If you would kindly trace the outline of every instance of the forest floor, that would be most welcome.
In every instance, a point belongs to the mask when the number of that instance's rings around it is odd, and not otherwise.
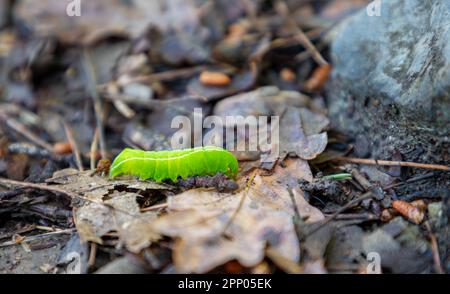
[[[330,49],[334,30],[339,23],[368,4],[366,0],[292,1],[196,1],[192,0],[148,1],[81,1],[81,15],[77,16],[77,7],[67,7],[66,1],[51,0],[39,1],[0,1],[0,273],[404,273],[442,273],[449,270],[448,225],[449,194],[422,195],[427,182],[448,175],[449,166],[433,163],[404,162],[400,159],[362,158],[355,152],[355,141],[350,135],[334,129],[328,116],[327,98],[333,65]],[[213,126],[203,127],[202,119],[213,116],[224,121],[229,116],[269,118],[269,125],[279,131],[267,150],[243,150],[233,152],[240,164],[236,179],[227,178],[223,174],[199,175],[185,180],[157,182],[126,176],[110,179],[108,173],[111,162],[126,147],[144,150],[171,150],[176,134],[199,146]],[[236,124],[238,145],[261,137],[261,128],[252,133],[252,121]],[[194,159],[183,161],[172,160],[186,170],[198,165]],[[174,120],[177,116],[186,118],[194,130],[182,128]],[[144,169],[147,163],[139,161],[134,169]],[[221,138],[224,134],[221,128],[215,128]]]

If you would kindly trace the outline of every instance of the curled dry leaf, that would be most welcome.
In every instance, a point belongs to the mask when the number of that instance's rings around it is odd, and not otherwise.
[[[176,268],[178,272],[188,272],[203,273],[236,258],[242,265],[249,267],[255,266],[263,260],[265,248],[268,244],[281,255],[293,261],[298,261],[300,256],[298,240],[292,219],[295,214],[295,204],[301,216],[308,222],[315,222],[323,219],[323,214],[317,209],[309,205],[303,197],[303,192],[296,187],[297,180],[303,178],[311,181],[312,176],[307,162],[300,159],[288,159],[285,168],[277,167],[273,175],[265,177],[258,174],[241,185],[246,187],[236,194],[230,194],[201,190],[190,190],[178,195],[169,198],[168,203],[169,214],[159,218],[154,224],[155,229],[162,234],[173,237],[179,237],[175,245],[173,255]],[[288,188],[292,186],[292,199],[289,192]]]
[[[75,223],[81,240],[102,243],[101,237],[110,232],[117,232],[119,237],[119,245],[123,245],[132,252],[138,252],[142,249],[149,246],[151,242],[157,240],[160,236],[152,229],[152,222],[156,219],[157,214],[153,212],[149,212],[141,213],[136,199],[141,196],[135,191],[154,190],[166,190],[171,188],[165,185],[146,181],[126,180],[109,181],[107,178],[92,174],[92,171],[80,172],[73,169],[67,169],[55,173],[53,177],[46,182],[58,185],[58,188],[65,190],[69,192],[78,194],[87,200],[83,201],[74,202],[75,210]],[[121,187],[121,192],[114,190],[118,187]],[[126,191],[128,188],[130,192]]]

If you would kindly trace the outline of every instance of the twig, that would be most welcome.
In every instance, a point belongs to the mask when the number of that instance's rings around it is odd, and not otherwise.
[[[92,96],[96,121],[97,129],[99,133],[99,142],[102,159],[106,159],[107,157],[105,138],[104,133],[103,122],[103,118],[102,103],[99,95],[97,89],[97,82],[95,69],[90,54],[89,49],[85,49],[83,52],[84,65],[87,77],[88,77],[88,84],[91,96]]]
[[[168,207],[168,203],[161,203],[163,204],[159,204],[144,208],[139,211],[144,212],[156,210],[166,208]]]
[[[63,230],[61,229],[56,229],[52,227],[44,226],[36,225],[35,228],[39,230],[47,231],[51,232]]]
[[[113,99],[112,103],[115,107],[125,118],[130,119],[135,116],[135,114],[134,110],[129,107],[122,99]],[[114,96],[120,95],[119,87],[114,82],[110,82],[107,86],[106,89],[106,93],[111,95]]]
[[[350,208],[364,200],[372,198],[374,196],[371,191],[365,193],[359,197],[349,202],[340,208],[334,213],[316,227],[306,234],[309,236],[316,232],[337,217],[337,216],[345,211]]]
[[[363,221],[378,220],[379,218],[379,217],[371,213],[350,213],[346,214],[340,214],[334,217],[335,220],[365,220]]]
[[[323,57],[301,28],[297,24],[295,20],[289,15],[289,9],[287,5],[284,0],[277,1],[277,7],[278,13],[282,16],[287,18],[289,25],[293,28],[296,33],[295,38],[297,38],[300,43],[309,51],[312,57],[320,66],[324,66],[329,64]]]
[[[17,230],[13,232],[10,232],[5,234],[1,234],[0,236],[0,240],[3,239],[10,238],[15,235],[17,234],[21,234],[29,232],[34,230],[37,229],[37,225],[36,227],[33,223],[32,225],[27,226],[23,228]]]
[[[129,104],[151,110],[156,110],[166,108],[171,108],[182,113],[184,113],[187,115],[191,113],[187,111],[180,107],[175,106],[172,104],[178,104],[185,101],[198,101],[201,103],[208,102],[204,97],[196,96],[186,96],[177,98],[162,100],[153,99],[149,101],[142,101],[133,97],[118,93],[104,92],[104,98],[114,103],[114,101],[122,101],[127,104]]]
[[[297,34],[296,36],[305,48],[310,52],[311,56],[316,62],[319,66],[324,66],[329,64],[324,58],[319,51],[309,39],[300,27],[293,21],[293,24],[295,24],[295,28],[297,28]]]
[[[294,215],[292,219],[296,234],[299,240],[303,240],[303,230],[302,232],[303,221],[300,214],[293,190],[292,188],[288,188],[287,190],[290,196],[293,206],[294,211]],[[300,253],[302,249],[299,243],[299,247]]]
[[[248,182],[244,191],[237,208],[236,209],[233,214],[225,225],[222,231],[222,235],[226,235],[226,232],[231,225],[238,214],[240,212],[247,197],[248,191],[253,182],[256,175],[256,169],[251,176]]]
[[[435,269],[436,273],[441,274],[445,273],[442,267],[439,251],[437,239],[435,235],[432,231],[431,226],[428,221],[425,221],[425,226],[429,234],[430,242],[431,240],[431,245],[433,256]]]
[[[93,242],[91,242],[90,245],[90,252],[88,262],[88,267],[91,267],[95,265],[97,250],[97,244]]]
[[[129,119],[133,118],[136,114],[134,110],[123,101],[118,99],[115,99],[112,101],[114,106],[117,110],[119,112],[126,118]]]
[[[67,123],[63,121],[63,124],[67,139],[69,142],[70,143],[73,154],[74,154],[76,163],[79,170],[80,171],[84,171],[80,153],[78,146],[74,138],[72,130],[67,124]]]
[[[0,120],[4,121],[5,124],[12,129],[18,133],[22,135],[35,144],[45,149],[50,153],[54,153],[53,148],[51,145],[32,133],[33,132],[29,131],[25,125],[11,117],[5,113],[1,110],[0,111]]]
[[[96,158],[98,145],[99,135],[98,128],[96,128],[93,139],[91,144],[90,151],[90,168],[91,170],[95,170],[96,166]]]
[[[355,158],[349,157],[337,157],[332,160],[343,161],[352,163],[372,165],[396,166],[413,167],[417,168],[430,169],[448,171],[450,171],[450,167],[449,166],[433,164],[427,164],[411,162],[397,161],[392,161],[372,159]]]
[[[299,63],[301,63],[308,59],[308,58],[312,56],[312,52],[310,51],[304,51],[299,53],[295,56],[295,60]],[[316,47],[317,51],[325,49],[328,44],[324,43],[319,43]]]
[[[431,172],[426,174],[417,176],[409,179],[403,182],[395,183],[387,186],[382,189],[387,190],[397,187],[407,184],[411,183],[425,179],[435,176],[434,172]]]
[[[160,81],[168,81],[180,78],[187,77],[191,76],[206,69],[207,67],[203,65],[199,66],[188,68],[178,69],[146,75],[141,76],[133,77],[124,81],[117,81],[111,82],[122,86],[135,83],[147,83],[147,84]],[[108,84],[98,85],[98,89],[102,90],[108,86]]]
[[[51,232],[32,236],[26,237],[20,242],[28,242],[33,241],[38,239],[56,235],[63,234],[68,234],[72,233],[77,229],[73,228],[70,228],[72,229],[68,229]],[[15,245],[19,244],[15,241],[8,241],[1,244],[0,243],[0,247],[3,247]]]
[[[351,174],[356,181],[363,187],[364,191],[367,191],[372,189],[373,188],[371,183],[357,170],[356,169],[352,169]]]

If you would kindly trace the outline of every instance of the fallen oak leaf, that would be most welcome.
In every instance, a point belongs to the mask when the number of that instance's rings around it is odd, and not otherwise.
[[[66,169],[55,173],[53,177],[46,182],[56,185],[60,189],[66,191],[72,194],[78,194],[88,201],[73,202],[74,208],[74,219],[80,238],[84,241],[90,241],[102,244],[102,237],[108,233],[114,231],[118,233],[119,241],[119,246],[125,246],[129,251],[137,253],[144,248],[148,247],[152,242],[159,239],[159,235],[153,230],[152,225],[157,216],[157,212],[147,212],[141,213],[137,200],[141,196],[136,192],[150,190],[169,190],[170,186],[158,183],[147,181],[138,181],[134,179],[129,180],[125,179],[112,181],[107,178],[99,176],[91,171],[82,172],[72,169]],[[114,190],[120,187],[121,192]]]
[[[327,134],[323,133],[310,135],[306,135],[303,129],[301,110],[296,108],[288,108],[284,114],[280,121],[280,158],[285,158],[290,153],[294,153],[299,157],[306,160],[314,159],[317,155],[323,152],[327,144]],[[295,128],[289,128],[289,126],[298,126]]]
[[[139,195],[134,193],[116,192],[110,196],[110,199],[104,201],[108,206],[102,205],[99,203],[88,203],[80,207],[75,209],[76,226],[82,240],[87,241],[91,241],[102,244],[101,237],[112,231],[117,231],[119,238],[119,246],[125,245],[129,251],[137,253],[142,249],[148,247],[152,241],[158,240],[159,236],[152,228],[152,223],[157,214],[153,212],[140,213],[138,204],[136,200]]]
[[[325,122],[320,128],[309,127],[308,130],[309,135],[306,134],[303,125],[302,116],[306,116],[306,112],[310,118],[314,117],[312,113],[304,109],[293,107],[287,107],[279,122],[279,140],[275,140],[272,143],[271,152],[261,154],[261,158],[262,166],[267,169],[271,169],[275,164],[277,160],[283,160],[290,154],[294,154],[300,158],[306,160],[312,160],[325,150],[328,141],[326,132],[315,134],[310,134],[314,131],[319,131],[327,125]],[[278,149],[278,153],[273,151]]]
[[[263,153],[253,151],[235,152],[239,160],[255,160],[259,157],[263,168],[272,169],[278,160],[283,160],[288,154],[292,153],[303,159],[308,160],[314,159],[318,155],[323,152],[327,144],[327,134],[323,131],[329,126],[329,119],[323,115],[305,108],[311,104],[310,98],[298,92],[292,91],[280,91],[277,87],[266,86],[253,91],[244,93],[227,98],[217,103],[214,109],[214,115],[220,116],[224,122],[227,116],[240,116],[244,117],[255,116],[278,116],[280,120],[271,119],[270,127],[272,131],[269,137],[272,145]],[[252,140],[261,140],[265,131],[264,127],[259,125],[257,134],[247,135],[245,125],[256,128],[254,124],[250,125],[251,121],[241,120],[240,124],[236,123],[237,129],[242,131],[237,133],[237,144],[238,150],[244,149],[246,143]],[[232,124],[226,127],[234,130],[236,125]]]
[[[308,222],[317,222],[324,218],[323,214],[317,209],[309,205],[303,197],[302,191],[294,187],[292,191],[295,207],[288,189],[301,178],[310,178],[310,170],[306,162],[300,159],[287,159],[285,168],[277,166],[274,173],[270,176],[264,177],[258,174],[254,176],[253,182],[248,183],[248,188],[243,190],[236,194],[229,194],[200,190],[202,189],[191,190],[168,198],[168,207],[169,213],[158,218],[154,223],[154,229],[163,235],[178,237],[173,252],[174,263],[178,272],[184,273],[188,272],[203,273],[236,258],[242,265],[249,267],[257,265],[263,260],[267,243],[280,254],[293,261],[298,261],[300,256],[299,247],[299,242],[292,219],[297,211]]]

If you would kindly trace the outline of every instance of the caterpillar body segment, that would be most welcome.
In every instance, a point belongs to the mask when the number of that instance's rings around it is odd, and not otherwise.
[[[234,155],[228,151],[219,147],[211,146],[206,146],[189,149],[169,151],[144,151],[127,148],[122,151],[115,159],[112,164],[110,170],[110,178],[125,174],[138,176],[142,180],[150,179],[159,182],[170,179],[175,183],[180,176],[183,180],[191,176],[195,176],[214,175],[221,172],[231,178],[235,178],[238,171],[238,162]]]

